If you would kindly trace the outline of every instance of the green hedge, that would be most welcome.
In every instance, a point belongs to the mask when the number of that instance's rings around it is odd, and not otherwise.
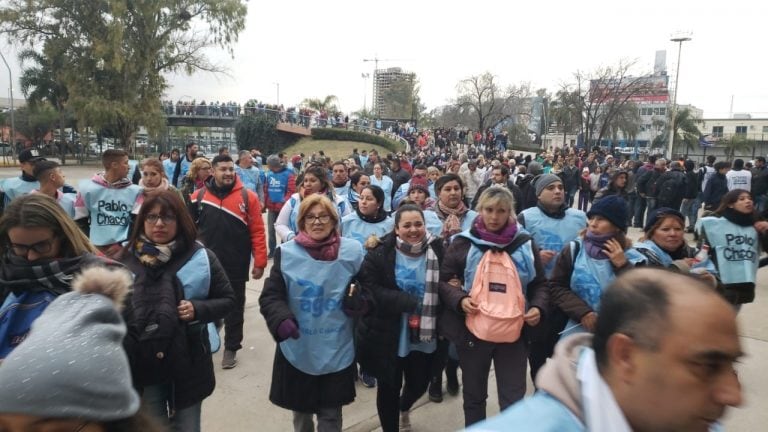
[[[356,141],[368,143],[384,147],[394,153],[405,150],[402,144],[398,142],[380,135],[375,135],[364,132],[335,128],[313,128],[310,133],[314,139],[349,141]]]

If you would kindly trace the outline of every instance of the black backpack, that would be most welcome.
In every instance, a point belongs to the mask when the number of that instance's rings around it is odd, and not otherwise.
[[[183,289],[176,275],[201,246],[196,243],[160,269],[145,268],[132,253],[125,261],[125,265],[135,274],[134,292],[126,299],[124,314],[128,325],[128,332],[125,343],[131,366],[134,381],[137,386],[146,386],[159,384],[171,381],[181,372],[190,370],[190,345],[187,330],[188,325],[179,319],[177,309],[178,304],[184,297]],[[157,288],[171,286],[172,290]]]
[[[681,174],[679,175],[671,175],[664,179],[663,183],[658,185],[659,181],[657,179],[657,184],[656,197],[659,202],[670,204],[675,203],[681,198],[685,191],[685,176]]]

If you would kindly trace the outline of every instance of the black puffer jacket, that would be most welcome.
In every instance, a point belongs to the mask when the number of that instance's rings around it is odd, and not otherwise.
[[[397,380],[396,373],[397,355],[402,313],[414,312],[421,300],[399,289],[395,278],[396,238],[392,233],[382,237],[380,244],[368,252],[358,275],[358,280],[361,286],[370,293],[374,302],[373,310],[359,322],[355,333],[358,361],[367,372],[386,382],[393,383]],[[430,244],[440,263],[442,263],[443,253],[442,238],[434,238]]]

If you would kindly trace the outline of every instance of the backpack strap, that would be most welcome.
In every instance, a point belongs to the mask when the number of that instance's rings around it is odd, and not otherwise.
[[[202,200],[204,196],[206,188],[205,187],[198,189],[196,196],[195,202],[196,206],[196,216],[195,221],[196,225],[199,223],[199,219],[203,208]]]
[[[571,255],[572,265],[572,269],[575,265],[575,260],[580,251],[581,246],[581,242],[577,241],[574,240],[569,243]]]
[[[248,225],[250,224],[249,205],[249,201],[248,192],[247,188],[244,187],[241,189],[241,193],[244,205],[244,209],[246,217],[246,224]]]
[[[508,245],[502,249],[487,245],[480,245],[476,244],[474,245],[484,253],[489,250],[499,251],[504,250],[510,255],[515,252],[518,248],[533,238],[529,234],[521,233]]]

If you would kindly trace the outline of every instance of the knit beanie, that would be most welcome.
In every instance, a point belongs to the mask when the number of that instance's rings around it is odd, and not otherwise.
[[[541,174],[543,171],[542,165],[537,162],[533,161],[528,164],[527,172],[535,176]]]
[[[562,179],[558,176],[554,174],[544,174],[539,177],[535,182],[535,192],[537,197],[550,185],[556,182],[561,182],[562,184]]]
[[[137,412],[140,404],[139,397],[133,387],[129,363],[122,342],[127,329],[118,310],[132,282],[130,274],[122,269],[111,270],[103,267],[92,267],[83,271],[72,283],[73,291],[57,297],[35,321],[27,338],[0,364],[0,413],[28,415],[47,418],[74,418],[101,422],[129,418]]]
[[[627,231],[628,210],[626,201],[617,195],[608,195],[595,202],[587,213],[587,217],[590,218],[595,215],[600,216],[610,221],[616,227],[625,232]]]
[[[408,195],[413,190],[420,190],[424,192],[429,197],[429,190],[428,181],[426,177],[420,176],[413,176],[410,181],[410,185],[408,191]]]

